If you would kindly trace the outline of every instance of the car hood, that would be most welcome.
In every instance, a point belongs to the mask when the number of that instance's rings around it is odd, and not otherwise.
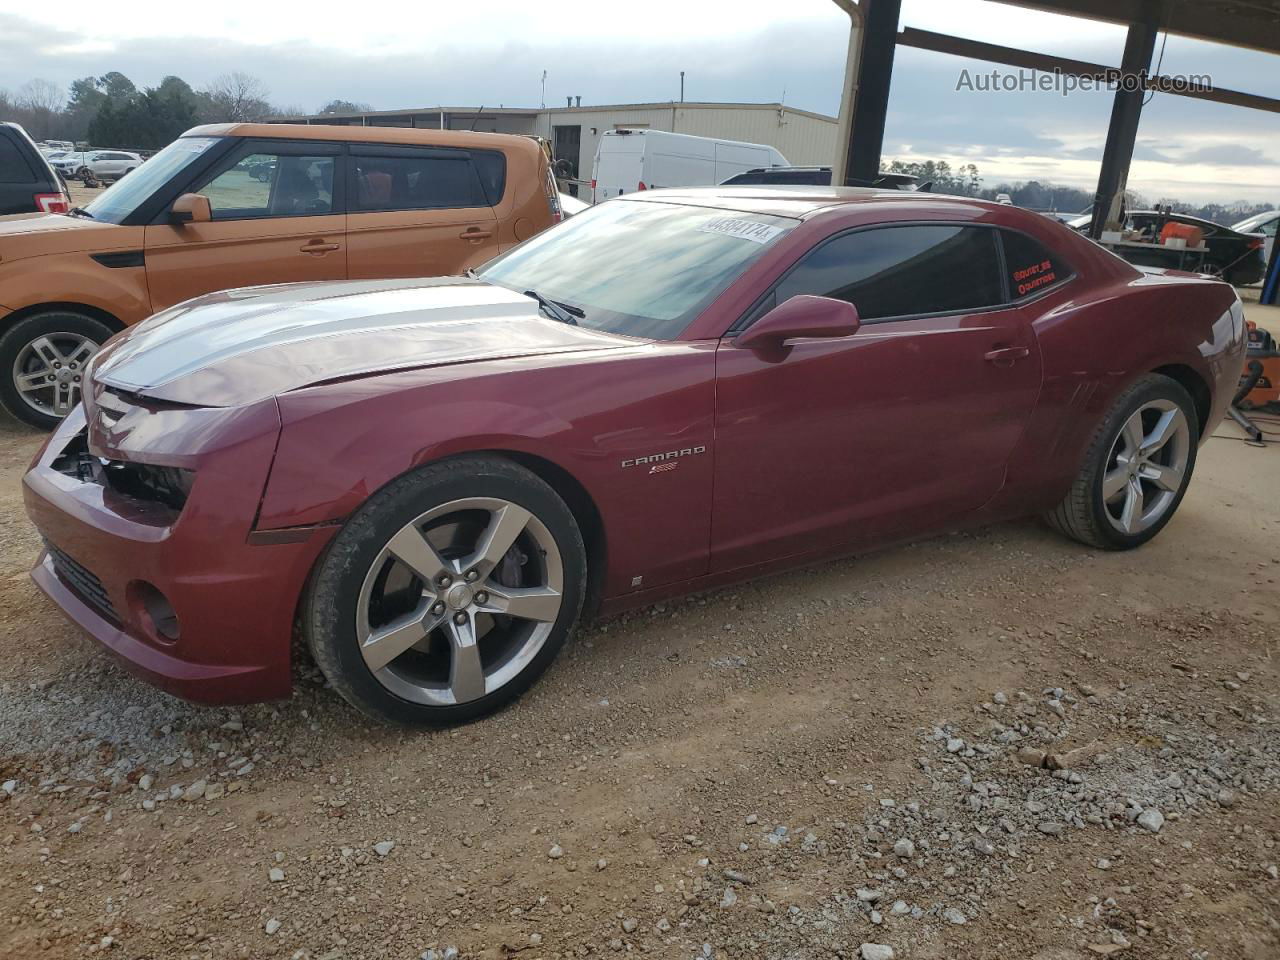
[[[143,227],[126,227],[92,220],[88,217],[48,214],[9,220],[0,218],[0,265],[35,256],[85,251],[106,252],[122,249],[136,249],[142,247]]]
[[[112,339],[93,361],[94,382],[156,400],[201,406],[238,406],[318,383],[419,367],[635,346],[634,339],[584,329],[542,317],[534,300],[480,280],[434,278],[280,285],[224,291],[191,300],[156,315]]]

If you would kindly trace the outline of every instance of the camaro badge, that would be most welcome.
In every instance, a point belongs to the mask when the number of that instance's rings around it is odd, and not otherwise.
[[[706,453],[706,445],[700,445],[647,456],[620,461],[623,469],[644,465],[650,465],[649,474],[664,472],[674,469],[678,465],[675,461],[679,458]]]

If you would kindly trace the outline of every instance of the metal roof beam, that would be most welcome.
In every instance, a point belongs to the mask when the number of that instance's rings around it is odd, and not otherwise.
[[[978,60],[1045,72],[1058,72],[1064,75],[1101,81],[1119,76],[1119,69],[1101,64],[1060,57],[907,27],[899,34],[898,42],[903,45]],[[1174,95],[1266,111],[1280,114],[1280,100],[1223,88],[1212,87],[1196,88],[1180,88],[1164,76],[1146,80],[1147,88]]]
[[[1280,0],[1160,0],[1156,21],[1158,29],[1177,35],[1272,53],[1280,53]],[[1147,22],[1144,0],[995,0],[1002,3],[1040,11],[1123,25]]]

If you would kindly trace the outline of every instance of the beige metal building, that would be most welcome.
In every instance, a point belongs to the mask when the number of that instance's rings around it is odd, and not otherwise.
[[[300,117],[294,122],[485,131],[539,136],[551,141],[556,159],[566,159],[574,176],[589,180],[599,136],[606,130],[622,128],[650,128],[710,137],[765,144],[778,149],[792,165],[830,165],[836,151],[837,125],[835,118],[775,103],[660,103],[583,106],[579,103],[553,108],[426,107],[417,109]]]

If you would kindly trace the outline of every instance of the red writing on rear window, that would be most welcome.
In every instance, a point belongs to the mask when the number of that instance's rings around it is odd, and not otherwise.
[[[1013,271],[1012,277],[1017,289],[1018,296],[1023,296],[1037,288],[1049,285],[1056,281],[1056,273],[1050,260],[1044,260],[1036,264]]]

